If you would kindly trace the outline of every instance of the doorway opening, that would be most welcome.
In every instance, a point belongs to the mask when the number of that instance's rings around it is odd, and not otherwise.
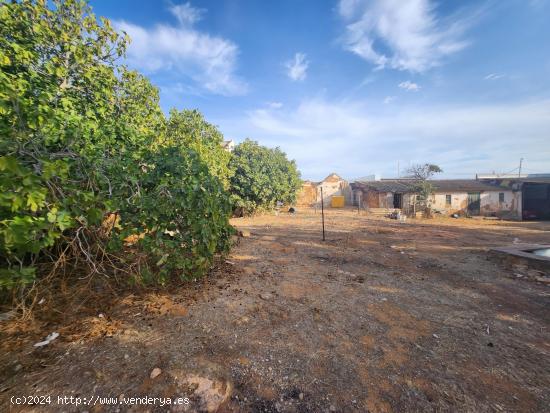
[[[480,215],[480,195],[479,191],[474,193],[468,193],[468,202],[467,209],[469,214],[472,215]]]
[[[393,208],[397,209],[401,209],[402,207],[402,195],[404,194],[396,193],[393,196]]]

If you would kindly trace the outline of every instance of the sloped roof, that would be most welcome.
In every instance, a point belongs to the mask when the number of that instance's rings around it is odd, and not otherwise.
[[[379,180],[377,181],[369,181],[355,182],[350,185],[353,187],[365,188],[380,192],[410,192],[414,186],[414,182],[407,180]]]
[[[336,182],[341,181],[344,179],[335,173],[331,173],[322,181],[320,182]]]
[[[455,180],[437,180],[431,181],[434,185],[437,191],[441,192],[448,191],[497,191],[503,189],[496,186],[486,182],[473,179],[459,179]]]
[[[314,182],[309,180],[304,180],[306,181],[302,181],[302,186],[317,186],[318,184],[318,182]]]
[[[498,191],[504,189],[486,182],[476,180],[458,179],[451,179],[449,180],[432,180],[428,181],[434,186],[436,192],[469,192],[492,191]],[[370,189],[379,192],[391,192],[404,193],[413,191],[416,181],[409,179],[398,179],[392,180],[389,179],[385,180],[361,182],[356,182],[352,184],[352,187]]]
[[[478,178],[484,182],[499,182],[522,183],[550,183],[550,177],[544,177],[540,176],[542,177],[535,177],[513,178]]]

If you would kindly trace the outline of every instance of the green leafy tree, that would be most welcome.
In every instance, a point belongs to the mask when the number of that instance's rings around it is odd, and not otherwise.
[[[223,141],[223,136],[219,130],[213,125],[207,122],[199,111],[195,110],[186,110],[178,111],[173,108],[167,121],[165,133],[162,138],[163,144],[175,145],[193,149],[208,167],[212,174],[220,180],[226,189],[229,187],[229,182],[230,172],[229,167],[230,153],[223,149],[222,145]]]
[[[118,79],[115,73],[115,61],[125,50],[126,40],[119,37],[106,20],[98,22],[85,3],[78,1],[53,1],[53,8],[49,9],[46,1],[25,1],[0,4],[0,175],[0,250],[5,263],[0,274],[0,286],[8,286],[30,281],[35,271],[34,264],[44,248],[51,247],[67,229],[99,224],[105,205],[99,194],[100,188],[94,165],[114,144],[116,136],[113,126],[113,106]]]
[[[196,112],[174,118],[172,123],[167,122],[160,108],[158,90],[143,76],[117,63],[125,50],[128,39],[117,34],[106,19],[97,19],[85,2],[77,0],[0,2],[0,290],[21,286],[34,280],[42,264],[57,261],[69,248],[82,256],[73,262],[86,262],[93,271],[101,271],[107,244],[119,265],[125,265],[137,256],[145,256],[144,266],[134,276],[153,278],[161,283],[174,274],[184,277],[201,275],[210,264],[214,254],[227,250],[231,228],[229,224],[229,194],[223,190],[226,173],[214,160],[229,156],[213,143],[219,142],[222,136]],[[138,234],[140,239],[133,249],[120,254],[125,236]],[[104,218],[116,215],[110,230],[103,231]]]
[[[259,209],[272,209],[278,201],[289,204],[295,202],[297,192],[301,186],[300,174],[294,161],[288,160],[285,153],[278,148],[268,148],[260,145],[254,141],[248,139],[235,147],[229,164],[233,174],[231,178],[231,190],[234,206],[249,214]]]

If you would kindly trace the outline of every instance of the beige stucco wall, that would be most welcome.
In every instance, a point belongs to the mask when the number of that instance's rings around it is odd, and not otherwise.
[[[380,196],[380,207],[385,208],[392,208],[393,206],[393,194],[391,193],[381,193]]]
[[[312,206],[316,203],[317,199],[316,191],[316,184],[309,182],[303,182],[302,187],[297,194],[297,198],[296,205],[299,206]]]
[[[521,208],[521,192],[503,188],[502,190],[480,192],[480,213],[483,215],[495,215],[513,218],[520,218],[522,213]],[[463,213],[467,210],[468,196],[468,192],[453,192],[451,195],[451,205],[446,205],[446,197],[447,193],[437,193],[432,196],[431,205],[435,210],[439,210],[445,214],[459,213]],[[393,208],[393,193],[369,191],[365,189],[357,189],[356,191],[361,193],[361,206],[364,208],[374,207],[385,208]],[[403,210],[407,213],[412,211],[412,205],[415,195],[405,193],[403,196]],[[499,193],[504,193],[504,201],[501,205],[499,201]]]
[[[379,194],[380,200],[380,207],[384,208],[393,209],[394,207],[394,193],[389,192]],[[413,194],[403,193],[402,196],[402,209],[406,209],[408,205],[412,204],[412,200]]]
[[[480,192],[480,215],[486,215],[504,213],[511,213],[520,215],[521,203],[519,194],[509,190],[500,190],[498,191],[486,191]],[[446,193],[437,193],[432,196],[432,208],[449,214],[466,211],[468,203],[468,193],[463,192],[450,193],[451,197],[451,205],[446,205]],[[504,193],[504,202],[499,203],[499,193]]]
[[[323,201],[326,206],[331,205],[331,196],[344,196],[346,205],[351,204],[351,190],[347,181],[341,180],[342,181],[330,182],[324,182],[320,183],[317,187],[317,199],[320,203],[321,195],[321,186],[323,191]]]
[[[372,208],[384,208],[393,209],[393,198],[394,194],[390,192],[384,192],[370,191],[366,189],[356,189],[356,199],[360,198],[361,202],[360,206],[365,209]],[[413,195],[405,193],[406,194],[402,194],[402,205],[405,207],[411,203]]]

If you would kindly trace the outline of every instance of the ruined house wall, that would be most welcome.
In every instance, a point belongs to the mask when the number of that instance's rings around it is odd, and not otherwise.
[[[480,215],[495,215],[512,219],[517,219],[522,217],[522,196],[520,191],[509,188],[504,188],[493,191],[480,191]],[[450,192],[451,197],[451,205],[446,205],[446,196],[449,192],[439,192],[433,195],[431,201],[432,208],[448,215],[455,213],[463,214],[467,211],[468,203],[468,192],[462,191],[460,192]],[[367,188],[357,188],[355,192],[361,192],[361,207],[366,209],[371,208],[386,208],[393,209],[393,192],[379,192],[371,190]],[[412,213],[415,194],[411,193],[402,193],[402,209],[405,214]],[[499,199],[499,193],[504,193],[504,201],[501,203]]]
[[[383,208],[394,209],[393,203],[394,199],[393,200],[394,192],[379,192],[366,189],[362,189],[362,208]],[[413,198],[413,194],[403,193],[402,204],[405,209],[412,202]]]
[[[321,199],[321,187],[323,191],[323,199],[324,205],[330,205],[332,195],[333,196],[339,196],[343,195],[339,181],[334,182],[321,182],[317,187],[317,199],[319,203]]]
[[[344,196],[346,205],[350,205],[352,202],[352,194],[351,189],[348,182],[344,180],[329,179],[320,183],[317,187],[317,201],[320,202],[321,196],[321,186],[323,190],[323,201],[325,205],[331,205],[331,196]]]
[[[488,191],[480,192],[480,215],[488,215],[517,214],[518,200],[518,196],[514,192],[507,190],[501,190],[497,191]],[[432,196],[432,208],[446,214],[463,213],[467,212],[468,202],[468,192],[454,192],[449,194],[451,195],[451,205],[446,204],[446,195],[449,193],[437,193]],[[504,193],[504,202],[499,202],[499,193]]]
[[[351,201],[351,205],[356,206],[363,207],[364,194],[362,189],[357,188],[353,190],[350,189],[352,198]]]
[[[481,214],[506,211],[510,212],[513,195],[511,191],[501,191],[497,192],[487,192],[481,193]],[[504,202],[500,203],[499,200],[499,193],[504,193]]]
[[[341,181],[341,190],[342,194],[345,198],[345,204],[348,205],[352,205],[353,201],[353,196],[351,188],[348,182],[346,181]]]
[[[316,185],[310,182],[304,182],[302,186],[297,195],[297,199],[296,204],[297,206],[306,207],[312,206],[316,203],[317,199],[317,192]]]
[[[446,202],[446,197],[447,193],[437,193],[432,196],[431,201],[431,205],[432,209],[443,212],[447,214],[459,213],[463,213],[466,211],[468,203],[468,196],[466,192],[462,192],[456,193],[457,192],[449,194],[451,195],[451,203],[449,206]]]
[[[371,191],[364,191],[364,198],[363,196],[364,202],[363,207],[368,208],[378,208],[380,204],[379,197],[379,193]]]
[[[389,192],[382,192],[384,193],[380,193],[380,207],[383,208],[392,208],[393,210],[393,193]]]

